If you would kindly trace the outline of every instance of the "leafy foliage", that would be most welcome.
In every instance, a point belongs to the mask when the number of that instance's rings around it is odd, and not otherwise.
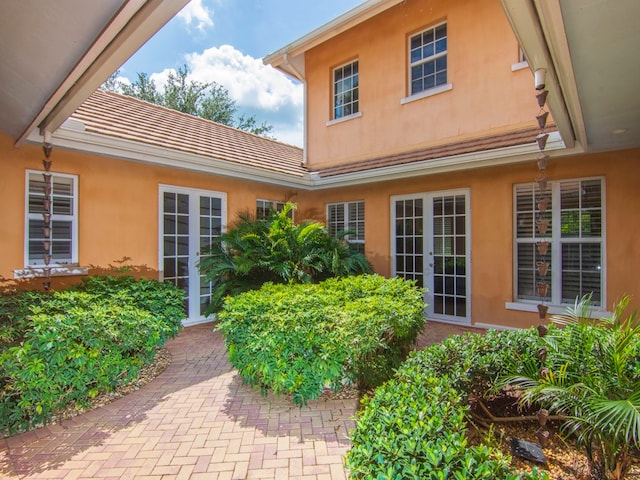
[[[189,78],[190,72],[187,66],[183,65],[175,71],[169,71],[166,84],[163,90],[159,88],[147,73],[139,72],[135,81],[130,84],[116,80],[120,71],[116,71],[102,87],[107,90],[116,91],[129,96],[185,113],[237,128],[254,134],[268,137],[274,127],[264,122],[258,125],[255,116],[236,115],[238,110],[236,104],[225,87],[215,82],[200,82]]]
[[[363,402],[364,408],[352,437],[353,445],[347,456],[350,477],[356,479],[502,479],[506,480],[547,478],[545,473],[534,470],[531,474],[513,473],[509,467],[510,459],[498,450],[485,445],[468,447],[466,436],[467,395],[476,384],[481,393],[491,390],[504,364],[510,362],[514,352],[524,355],[535,346],[537,335],[533,330],[507,332],[490,331],[484,336],[470,334],[449,338],[442,343],[412,354],[392,379],[376,390],[373,397]]]
[[[10,331],[17,324],[23,330],[4,345],[0,355],[0,431],[16,432],[49,421],[52,415],[72,405],[83,406],[100,393],[114,389],[118,384],[127,382],[136,377],[140,367],[152,361],[156,350],[168,338],[177,334],[183,316],[184,293],[170,284],[147,280],[136,281],[131,277],[91,277],[77,288],[52,293],[26,292],[1,301],[6,308],[12,304],[18,306],[12,315],[2,315],[10,320],[9,331],[3,323],[2,332]]]
[[[258,219],[247,213],[241,215],[232,227],[215,240],[203,256],[199,265],[200,272],[213,284],[211,301],[208,314],[218,309],[226,295],[233,295],[258,288],[267,282],[280,283],[306,283],[317,282],[327,278],[370,273],[371,267],[365,257],[340,238],[333,238],[321,223],[306,221],[296,225],[288,215],[295,206],[289,202],[281,212],[274,212],[267,219]]]
[[[569,417],[564,427],[567,432],[575,435],[578,441],[584,448],[591,464],[593,478],[612,479],[623,479],[630,466],[630,450],[640,447],[640,327],[637,323],[635,312],[625,317],[624,313],[630,298],[625,296],[618,304],[612,317],[599,322],[594,321],[590,312],[590,297],[584,297],[565,315],[553,317],[554,322],[564,325],[563,329],[551,328],[543,341],[548,353],[542,367],[529,361],[525,372],[511,372],[507,382],[522,388],[522,401],[526,403],[540,403],[551,411]]]
[[[318,284],[266,284],[260,290],[250,291],[234,297],[227,297],[223,310],[219,315],[220,323],[218,328],[222,331],[229,351],[229,358],[247,383],[271,390],[276,393],[290,393],[296,404],[303,405],[310,399],[316,399],[327,385],[338,388],[345,382],[352,382],[364,387],[377,385],[388,379],[404,358],[424,324],[422,292],[411,283],[398,278],[388,279],[373,275],[329,279]]]

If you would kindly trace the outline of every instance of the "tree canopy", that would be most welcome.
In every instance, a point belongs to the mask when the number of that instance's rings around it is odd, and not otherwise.
[[[174,72],[169,73],[164,89],[160,89],[146,72],[138,72],[136,80],[130,84],[118,80],[119,71],[115,72],[103,85],[104,90],[113,91],[172,109],[243,130],[255,134],[271,138],[273,127],[265,122],[259,124],[255,116],[238,115],[238,108],[225,87],[215,82],[200,82],[189,78],[190,71],[187,66],[183,65]]]

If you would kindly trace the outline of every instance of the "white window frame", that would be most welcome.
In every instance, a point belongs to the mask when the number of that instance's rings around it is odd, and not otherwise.
[[[351,61],[334,68],[332,72],[332,121],[348,119],[360,116],[359,101],[359,59],[355,59]],[[337,112],[338,107],[337,102],[338,93],[336,87],[337,82],[336,79],[336,73],[348,66],[352,66],[357,65],[358,71],[356,74],[352,74],[350,78],[357,78],[357,86],[352,87],[350,91],[358,93],[358,99],[356,100],[351,99],[351,102],[346,105],[356,106],[355,112],[352,107],[351,113],[347,114],[338,115]],[[339,107],[344,109],[344,103]],[[342,92],[343,95],[346,92]]]
[[[348,226],[352,223],[362,223],[363,227],[363,238],[354,238],[353,234],[346,235],[345,239],[349,244],[360,245],[363,252],[365,247],[365,221],[366,219],[365,204],[364,200],[355,200],[355,201],[327,203],[326,210],[327,228],[331,234],[332,226],[330,225],[335,224],[338,226],[337,222],[331,222],[331,208],[342,208],[343,216],[342,228],[337,228],[336,232],[351,230]],[[355,204],[362,206],[362,219],[352,219],[350,213],[350,206]],[[357,212],[361,211],[358,207]]]
[[[258,197],[256,200],[256,218],[260,219],[265,217],[258,216],[258,209],[261,208],[270,208],[270,209],[278,212],[282,211],[285,206],[287,202],[283,201],[263,199]],[[292,209],[289,216],[293,219],[293,211]]]
[[[63,265],[77,265],[78,259],[78,175],[49,172],[47,173],[52,175],[51,182],[54,183],[56,178],[69,178],[73,180],[72,215],[51,214],[51,222],[63,220],[71,222],[71,258],[65,259],[69,262],[51,261],[50,267],[54,268]],[[39,260],[30,262],[29,255],[29,220],[43,220],[42,213],[29,213],[29,199],[30,195],[29,184],[30,175],[41,175],[46,172],[35,170],[26,170],[25,181],[25,209],[24,242],[24,264],[26,269],[39,268],[45,268],[46,266],[43,260]],[[19,275],[19,271],[16,271],[16,275]],[[20,275],[22,278],[26,275]]]
[[[551,243],[549,253],[551,260],[551,273],[553,281],[547,297],[532,300],[518,298],[518,282],[517,243],[530,243],[530,238],[517,239],[517,191],[518,187],[532,186],[536,189],[535,184],[522,183],[513,185],[513,302],[506,302],[506,309],[529,311],[537,311],[536,304],[543,303],[549,307],[549,313],[554,314],[563,313],[568,305],[573,305],[573,301],[569,303],[562,303],[562,245],[569,243],[599,243],[601,247],[600,293],[600,305],[594,307],[594,313],[598,315],[606,310],[607,301],[606,296],[606,188],[605,177],[585,177],[565,179],[548,183],[552,198],[550,213],[551,217],[551,237],[545,237]],[[562,183],[585,182],[584,181],[600,180],[601,194],[600,205],[602,217],[601,222],[601,237],[573,238],[563,238],[561,234],[561,215],[560,192]]]
[[[446,91],[451,90],[452,86],[449,80],[448,49],[448,45],[449,41],[448,36],[449,34],[447,21],[444,21],[408,36],[407,44],[408,66],[407,78],[408,94],[407,98],[403,99],[400,103],[406,103],[413,99],[422,98]],[[412,83],[412,68],[421,65],[428,63],[435,62],[442,57],[447,58],[447,79],[444,83],[436,84],[432,87],[423,89],[419,91],[414,92]],[[413,38],[426,32],[432,30],[434,35],[434,44],[435,42],[435,30],[443,25],[447,26],[446,42],[447,40],[447,48],[442,52],[436,53],[434,47],[434,54],[430,56],[414,62],[411,58],[411,46]]]

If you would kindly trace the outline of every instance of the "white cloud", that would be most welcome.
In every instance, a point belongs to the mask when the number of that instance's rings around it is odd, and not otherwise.
[[[265,66],[261,59],[257,59],[243,53],[228,45],[213,47],[199,53],[194,53],[186,55],[186,62],[190,72],[189,79],[205,83],[216,82],[227,89],[231,98],[235,101],[239,112],[246,115],[254,115],[258,124],[265,122],[273,126],[272,135],[279,140],[294,145],[303,146],[303,86],[287,77],[270,66]],[[149,75],[161,91],[170,73],[175,73],[175,69],[167,69]]]
[[[215,82],[225,87],[240,110],[256,117],[259,124],[265,121],[274,127],[274,135],[277,139],[292,144],[302,146],[303,116],[303,86],[287,77],[270,66],[263,65],[262,60],[244,54],[228,44],[210,48],[200,53],[187,54],[186,60],[193,79],[202,82]]]
[[[208,28],[212,28],[214,24],[213,19],[213,11],[208,8],[203,4],[203,0],[191,0],[176,16],[181,19],[190,27],[194,25],[197,30],[202,33]]]

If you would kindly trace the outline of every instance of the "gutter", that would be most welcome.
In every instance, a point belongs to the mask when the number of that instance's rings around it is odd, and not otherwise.
[[[69,120],[52,136],[52,144],[56,147],[108,157],[166,167],[193,171],[201,173],[257,182],[282,187],[314,191],[332,188],[340,188],[425,175],[430,175],[488,167],[534,161],[540,155],[536,142],[526,144],[440,158],[325,177],[321,177],[318,172],[309,172],[299,175],[285,173],[174,150],[133,141],[84,131],[84,125],[76,120]],[[554,151],[562,151],[563,156],[582,152],[579,148],[567,149],[559,132],[550,132],[545,151],[550,153]],[[34,131],[27,140],[31,143],[41,145],[43,137]]]

